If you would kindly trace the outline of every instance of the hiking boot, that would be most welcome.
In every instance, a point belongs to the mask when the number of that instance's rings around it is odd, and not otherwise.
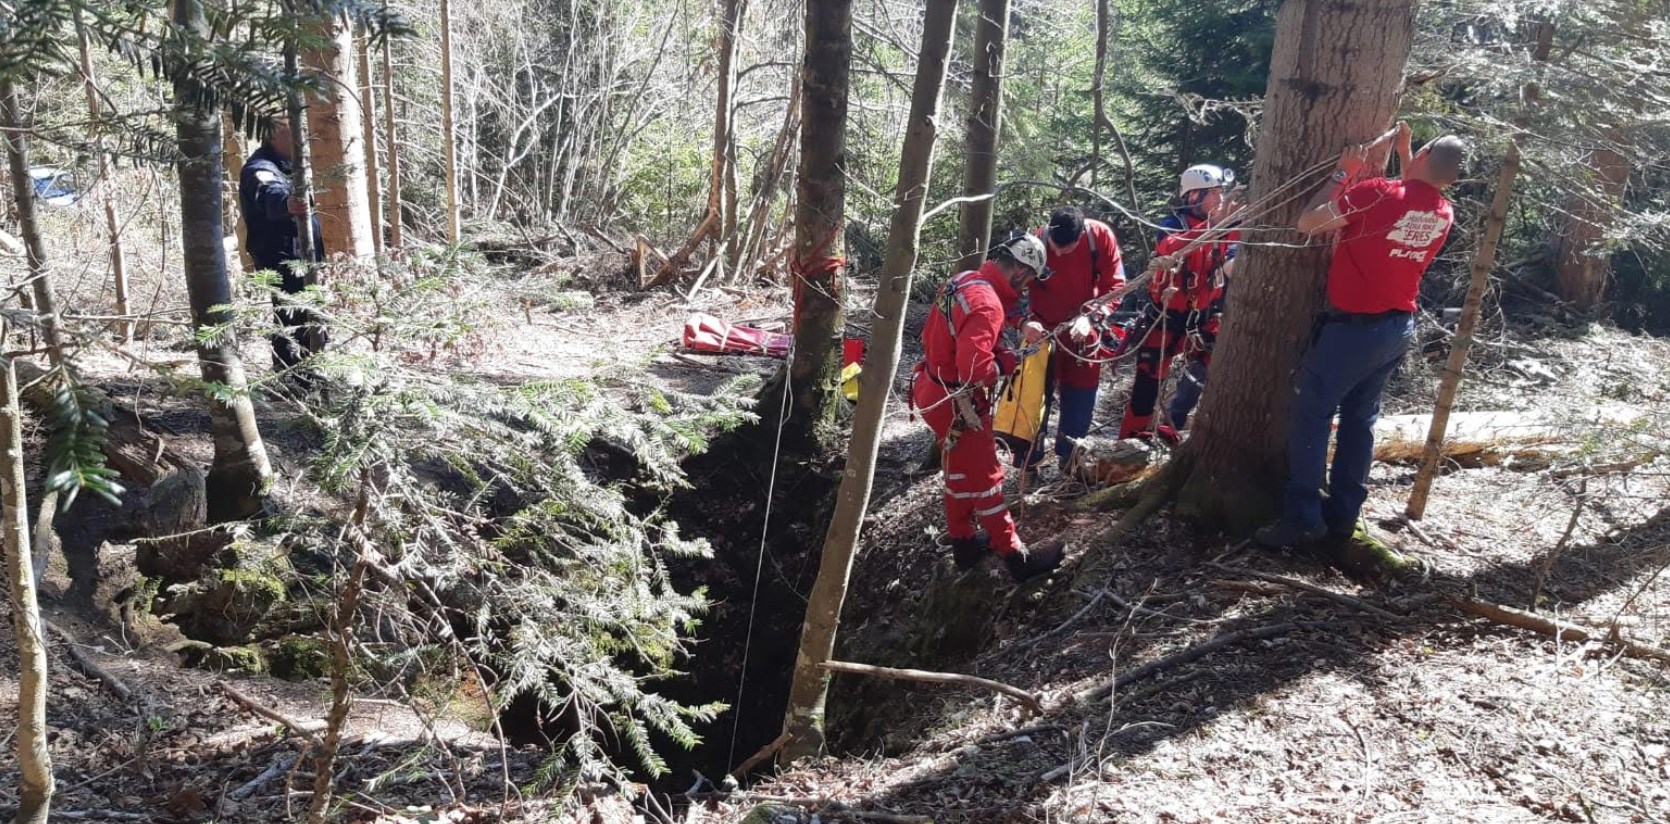
[[[954,563],[957,569],[966,571],[977,566],[989,550],[989,538],[983,531],[973,537],[967,538],[952,538],[950,541]]]
[[[1017,584],[1022,583],[1053,571],[1058,568],[1063,558],[1065,546],[1061,541],[1052,541],[1030,550],[1017,540],[1014,552],[1003,557],[1004,562],[1011,576]]]
[[[1328,533],[1324,526],[1301,527],[1284,520],[1259,528],[1254,535],[1254,541],[1261,547],[1271,550],[1306,547],[1323,539]]]

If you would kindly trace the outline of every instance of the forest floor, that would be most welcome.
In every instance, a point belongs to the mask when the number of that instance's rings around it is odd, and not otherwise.
[[[1640,432],[1596,431],[1578,419],[1600,400],[1643,407],[1661,438],[1670,401],[1670,343],[1601,327],[1508,329],[1497,324],[1466,383],[1461,408],[1568,412],[1591,449],[1547,467],[1457,467],[1440,478],[1420,532],[1385,526],[1402,510],[1413,468],[1377,465],[1367,516],[1383,540],[1427,564],[1425,577],[1393,587],[1362,587],[1308,557],[1265,554],[1159,513],[1111,544],[1099,538],[1116,516],[1072,511],[1079,488],[1049,472],[1016,509],[1028,541],[1058,535],[1074,542],[1070,567],[1047,582],[1015,590],[988,567],[958,578],[934,540],[940,524],[938,476],[917,470],[928,436],[899,403],[891,406],[872,513],[855,570],[840,658],[861,661],[897,660],[902,636],[941,604],[926,594],[969,585],[992,594],[978,649],[964,656],[931,650],[932,667],[1001,680],[1042,697],[1044,718],[983,691],[838,679],[831,709],[837,753],[681,809],[675,821],[731,822],[758,804],[783,802],[772,823],[851,820],[966,822],[1119,821],[1670,821],[1670,683],[1663,663],[1623,657],[1611,642],[1567,643],[1469,618],[1431,593],[1454,592],[1617,631],[1646,645],[1670,646],[1670,473],[1665,459],[1612,474],[1575,468],[1602,462]],[[124,701],[80,670],[61,641],[52,643],[52,743],[61,793],[55,818],[98,821],[271,821],[305,805],[312,772],[305,739],[240,707],[222,683],[296,720],[324,716],[328,686],[185,670],[153,639],[126,638],[78,599],[50,601],[49,617],[81,640],[89,657],[134,690]],[[636,373],[680,391],[711,392],[735,373],[770,373],[774,361],[678,353],[678,333],[691,310],[767,324],[789,320],[783,289],[708,289],[693,300],[666,291],[642,294],[584,282],[589,308],[530,307],[506,285],[479,346],[446,367],[508,381],[609,371]],[[541,762],[536,749],[502,747],[465,713],[418,713],[397,695],[359,703],[346,749],[344,821],[551,821],[551,803],[519,797]],[[88,366],[92,380],[123,388],[143,414],[168,424],[182,453],[207,458],[206,429],[164,391],[110,358]],[[285,434],[283,403],[259,407],[286,484],[300,485],[309,443]],[[1396,384],[1388,413],[1429,409],[1437,366],[1414,359]],[[1229,634],[1231,641],[1198,659],[1160,668],[1106,698],[1076,699],[1147,663]],[[631,822],[633,813],[617,794],[591,802],[582,821]],[[1129,368],[1105,378],[1100,421],[1117,421]],[[9,633],[0,636],[0,694],[16,694],[16,651]],[[14,804],[15,764],[9,744],[0,755],[0,809]],[[1090,554],[1113,557],[1107,580],[1074,581]],[[0,730],[12,730],[15,706],[0,706]],[[907,349],[914,350],[922,308],[907,327]],[[708,735],[730,735],[734,717],[726,714]],[[1340,598],[1262,576],[1297,579]],[[914,358],[907,350],[897,389]]]

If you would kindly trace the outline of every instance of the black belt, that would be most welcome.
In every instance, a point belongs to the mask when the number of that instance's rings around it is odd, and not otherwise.
[[[1358,325],[1366,325],[1389,319],[1410,317],[1413,313],[1405,310],[1393,310],[1377,313],[1352,313],[1329,310],[1322,313],[1322,322],[1337,322]]]

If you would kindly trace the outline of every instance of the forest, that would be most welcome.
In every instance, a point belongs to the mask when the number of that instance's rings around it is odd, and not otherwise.
[[[0,650],[0,817],[18,821],[708,824],[1325,821],[1670,821],[1670,3],[1663,0],[335,0],[0,0],[0,529],[8,588]]]

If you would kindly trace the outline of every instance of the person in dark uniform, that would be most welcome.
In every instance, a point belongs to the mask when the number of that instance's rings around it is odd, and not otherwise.
[[[245,224],[248,250],[257,270],[272,270],[281,277],[283,293],[299,294],[306,285],[304,277],[290,264],[300,259],[297,217],[307,213],[306,202],[293,194],[291,183],[293,137],[288,121],[275,121],[271,135],[250,156],[241,169],[239,187],[240,210]],[[306,353],[297,340],[297,328],[309,323],[309,312],[303,308],[283,305],[278,297],[274,296],[275,314],[280,330],[271,337],[275,370],[289,369],[299,363]],[[316,215],[313,221],[312,257],[315,262],[323,260],[319,223]],[[323,329],[310,333],[316,344],[323,345]]]

